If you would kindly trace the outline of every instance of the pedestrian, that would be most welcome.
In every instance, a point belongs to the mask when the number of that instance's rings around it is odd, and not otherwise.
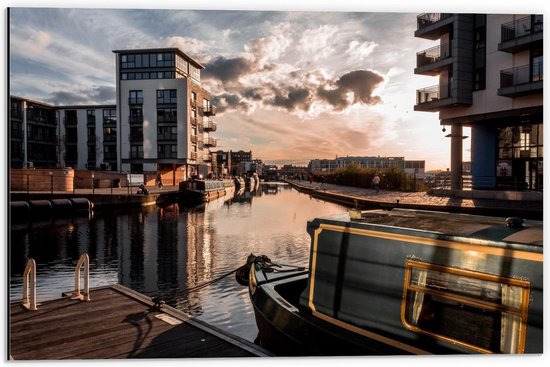
[[[380,177],[379,177],[377,173],[372,180],[373,189],[377,192],[379,192]]]
[[[162,189],[163,185],[161,173],[159,172],[157,175],[156,179],[156,183],[159,189]]]

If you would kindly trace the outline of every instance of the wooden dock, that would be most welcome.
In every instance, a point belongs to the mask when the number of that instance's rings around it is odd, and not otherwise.
[[[17,360],[105,359],[140,358],[198,358],[269,356],[269,352],[254,344],[220,330],[171,307],[164,304],[160,309],[155,308],[150,298],[119,285],[91,289],[91,302],[85,302],[67,297],[55,300],[39,303],[37,311],[29,311],[19,303],[13,302],[10,306],[10,339],[9,348],[10,358]]]

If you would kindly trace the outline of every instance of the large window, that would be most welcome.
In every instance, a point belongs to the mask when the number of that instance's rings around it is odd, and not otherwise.
[[[176,123],[177,121],[177,109],[175,108],[157,108],[157,123]]]
[[[117,119],[116,110],[117,109],[104,109],[103,112],[103,123],[106,124],[116,124]]]
[[[529,300],[530,282],[521,280],[454,268],[450,268],[411,260],[407,260],[406,266],[402,310],[402,318],[406,327],[416,332],[482,353],[523,353],[526,336],[526,322]]]
[[[532,124],[534,125],[513,126],[498,128],[498,146],[499,150],[498,155],[500,159],[527,158],[543,158],[543,124]]]
[[[166,126],[164,127],[158,127],[157,130],[157,140],[160,141],[176,141],[177,139],[177,127],[173,126]]]
[[[161,67],[174,67],[174,55],[173,51],[168,53],[157,53],[135,54],[121,54],[121,68],[126,69],[138,68]]]
[[[158,157],[159,159],[166,158],[177,158],[177,145],[173,144],[164,144],[160,145],[159,143],[158,148]]]
[[[87,124],[90,125],[95,125],[96,121],[96,119],[95,110],[87,110]]]
[[[144,154],[143,147],[142,145],[132,145],[130,148],[130,158],[135,159],[142,159],[144,158]]]
[[[162,90],[157,90],[157,105],[162,104],[176,104],[177,102],[177,90],[175,89],[166,89]]]
[[[130,105],[135,104],[139,104],[139,105],[143,104],[143,91],[141,90],[130,90],[129,93],[129,103]]]
[[[108,128],[104,128],[103,135],[103,141],[106,142],[116,142],[116,130],[115,128],[107,127]]]

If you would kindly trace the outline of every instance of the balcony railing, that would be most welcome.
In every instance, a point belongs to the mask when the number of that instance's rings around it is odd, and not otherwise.
[[[217,125],[215,122],[211,121],[205,121],[207,122],[203,122],[203,130],[206,131],[216,131],[217,129]]]
[[[441,60],[448,58],[452,56],[451,51],[451,43],[445,43],[440,46],[436,46],[419,52],[417,54],[417,67],[419,67],[435,63]]]
[[[446,84],[441,84],[417,90],[417,94],[416,103],[418,105],[443,99],[450,98],[451,96],[449,84],[445,83]]]
[[[158,141],[177,141],[177,134],[173,134],[167,133],[169,134],[159,134],[157,138]]]
[[[197,153],[195,152],[191,152],[190,155],[190,159],[192,160],[196,160],[197,158]]]
[[[500,82],[501,88],[503,88],[520,85],[522,84],[535,82],[543,80],[543,63],[539,62],[531,65],[525,65],[509,69],[502,70],[500,76]]]
[[[196,126],[197,124],[197,118],[195,117],[190,117],[190,121],[191,125]]]
[[[196,144],[197,142],[197,136],[195,135],[191,135],[190,138],[191,143],[192,143]]]
[[[211,162],[212,160],[212,158],[210,154],[206,154],[202,157],[203,159],[203,161],[207,162]]]
[[[196,107],[196,100],[192,99],[190,99],[190,103],[191,107]]]
[[[157,123],[177,123],[177,117],[172,115],[158,115],[157,118]]]
[[[132,125],[142,125],[143,123],[143,116],[129,116],[129,124]]]
[[[140,143],[144,141],[144,139],[143,134],[130,134],[129,139],[130,142],[133,143]]]
[[[533,18],[532,16],[529,16],[510,22],[501,25],[501,42],[506,42],[518,38],[541,32],[543,32],[543,24],[542,17]]]
[[[131,105],[142,105],[143,103],[143,98],[129,98],[128,102],[130,106]]]
[[[216,147],[217,143],[217,140],[214,138],[208,137],[203,139],[203,145],[207,147]]]
[[[441,20],[448,18],[452,16],[452,13],[424,13],[417,16],[417,30],[427,27]]]
[[[206,116],[211,116],[216,115],[217,110],[216,107],[211,105],[205,108],[203,108],[203,114]]]

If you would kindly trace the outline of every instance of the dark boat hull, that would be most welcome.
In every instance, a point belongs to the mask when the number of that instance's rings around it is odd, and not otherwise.
[[[367,355],[496,353],[542,353],[542,229],[536,222],[525,227],[511,228],[504,226],[497,219],[421,213],[399,212],[391,218],[378,218],[370,223],[352,222],[341,218],[317,219],[307,224],[312,240],[309,274],[286,272],[265,263],[255,263],[250,272],[249,289],[263,346],[281,355]],[[413,222],[414,230],[406,227],[412,217]],[[448,234],[441,233],[446,227]]]

